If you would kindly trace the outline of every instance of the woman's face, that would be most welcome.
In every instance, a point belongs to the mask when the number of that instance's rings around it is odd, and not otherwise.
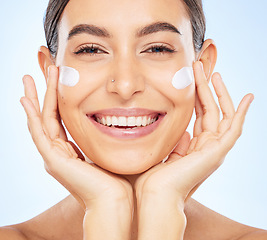
[[[194,109],[195,87],[194,83],[183,89],[178,90],[173,87],[171,81],[175,73],[184,66],[192,66],[195,56],[193,45],[191,25],[182,2],[178,0],[100,0],[96,1],[88,0],[70,0],[63,13],[59,31],[59,46],[56,62],[57,66],[69,66],[79,71],[79,83],[72,87],[59,84],[58,98],[60,113],[65,125],[75,141],[88,158],[103,168],[119,174],[136,174],[144,171],[163,160],[173,149],[186,129]],[[114,125],[105,126],[105,121]],[[128,126],[116,126],[116,124],[124,125],[125,121]]]

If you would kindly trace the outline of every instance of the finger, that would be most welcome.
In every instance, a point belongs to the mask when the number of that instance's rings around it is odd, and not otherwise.
[[[81,152],[80,152],[78,148],[73,142],[69,141],[67,142],[60,138],[58,138],[53,141],[53,145],[61,149],[65,153],[69,156],[65,156],[68,157],[75,159],[79,158],[79,159],[84,161],[84,157]]]
[[[26,98],[27,97],[22,97],[20,101],[27,115],[28,123],[28,124],[32,138],[41,155],[48,150],[47,147],[50,143],[45,134],[42,124],[40,113],[38,113],[30,99]]]
[[[223,116],[223,118],[218,127],[218,130],[219,134],[223,134],[230,126],[235,113],[235,110],[234,105],[230,96],[225,85],[224,84],[221,77],[219,73],[215,73],[212,77],[212,81],[216,94],[218,98],[219,103]]]
[[[59,137],[65,141],[68,141],[67,135],[65,130],[61,122],[60,120],[59,128],[60,126]]]
[[[75,152],[74,155],[72,150],[71,152],[71,148],[70,148],[68,143],[63,140],[63,139],[58,138],[53,140],[53,146],[56,148],[61,150],[62,151],[61,154],[63,156],[66,158],[74,158],[72,157],[76,158],[77,156],[77,155]]]
[[[59,138],[60,131],[60,127],[61,123],[59,119],[60,119],[58,111],[57,102],[57,90],[58,74],[58,70],[56,66],[49,66],[49,70],[47,86],[47,90],[45,96],[43,109],[42,114],[44,124],[47,131],[51,139],[54,139]]]
[[[67,142],[68,140],[66,132],[60,115],[58,109],[57,110],[57,118],[55,119],[43,118],[44,124],[47,129],[51,129],[50,131],[50,135],[52,139],[54,139],[58,137],[62,139]],[[58,134],[55,134],[56,133]]]
[[[198,61],[194,65],[195,79],[196,83],[197,93],[199,97],[200,103],[202,107],[203,111],[202,127],[203,131],[206,131],[217,132],[217,128],[219,123],[219,110],[211,91],[208,85],[208,82],[205,76],[202,63]]]
[[[56,110],[52,110],[52,114],[50,115],[51,112],[45,110],[47,110],[47,109],[45,105],[44,105],[43,114],[43,120],[45,128],[46,128],[51,139],[60,138],[64,140],[64,141],[68,141],[66,132],[63,126],[61,118],[59,112],[57,102],[57,94],[58,70],[55,66],[51,66],[52,69],[50,74],[55,74],[55,79],[52,80],[48,79],[49,89],[49,90],[53,95],[53,91],[55,91],[54,94],[54,99],[50,99],[49,96],[47,96],[49,100],[51,100],[52,101],[47,103],[46,100],[44,104],[51,104],[54,104],[51,102],[55,101],[56,103]],[[56,73],[52,72],[56,70]],[[51,78],[54,76],[50,76]]]
[[[177,160],[186,155],[190,144],[190,134],[187,132],[186,131],[180,139],[177,145],[172,152],[169,157],[167,161],[165,162],[170,163]]]
[[[193,137],[191,141],[188,149],[187,154],[189,154],[193,152],[197,143],[197,139],[198,141],[197,137]]]
[[[182,157],[185,156],[188,150],[190,143],[190,134],[187,132],[185,132],[179,141],[177,146],[176,147],[173,152],[174,152],[180,156]]]
[[[76,152],[74,153],[77,154],[78,158],[84,161],[85,161],[85,158],[81,152],[78,148],[73,142],[69,141],[68,142],[70,146],[74,152],[72,153]]]
[[[254,99],[254,98],[253,94],[247,94],[242,100],[239,105],[237,110],[233,118],[231,125],[229,129],[221,138],[221,140],[220,140],[225,147],[226,149],[224,150],[228,151],[232,148],[238,138],[241,136],[244,122],[245,120],[246,115],[248,111],[249,107]]]
[[[202,131],[202,124],[203,114],[202,107],[200,103],[200,101],[198,95],[196,95],[195,107],[196,119],[194,125],[193,137],[196,137],[200,135]]]
[[[38,96],[36,88],[34,81],[32,77],[28,75],[25,75],[23,78],[24,90],[25,96],[29,99],[30,99],[34,106],[37,112],[40,113],[40,108],[39,103]]]

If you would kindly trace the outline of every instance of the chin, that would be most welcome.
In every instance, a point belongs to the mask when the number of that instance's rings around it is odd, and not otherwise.
[[[146,171],[152,167],[153,165],[149,166],[139,166],[135,168],[123,167],[114,166],[110,167],[110,171],[108,168],[107,170],[116,174],[123,175],[134,175],[142,173]]]
[[[94,163],[100,167],[110,172],[121,175],[134,175],[142,173],[146,171],[155,165],[162,161],[163,158],[160,158],[154,159],[150,156],[149,158],[144,158],[146,157],[140,158],[131,157],[133,158],[126,157],[128,158],[123,158],[125,160],[121,160],[122,158],[114,158],[110,157],[109,159],[105,159],[101,158],[100,159],[96,158],[91,158]],[[140,160],[135,160],[138,159]]]

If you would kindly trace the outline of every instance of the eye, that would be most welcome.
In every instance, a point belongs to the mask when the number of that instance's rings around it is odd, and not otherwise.
[[[73,53],[77,55],[84,54],[86,54],[93,55],[106,53],[108,53],[102,50],[98,47],[97,47],[92,44],[91,45],[87,45],[81,46],[78,50]]]
[[[148,53],[157,54],[172,53],[176,52],[176,50],[174,49],[172,49],[167,46],[163,44],[159,45],[154,45],[147,49],[147,50],[140,52],[143,53]]]

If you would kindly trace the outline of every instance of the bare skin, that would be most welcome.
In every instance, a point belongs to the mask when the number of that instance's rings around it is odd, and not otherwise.
[[[38,240],[42,239],[49,240],[82,240],[83,236],[82,221],[83,223],[84,212],[77,200],[70,195],[59,203],[38,216],[24,223],[12,226],[6,229],[0,228],[0,235],[1,239],[10,240]],[[194,200],[190,198],[185,207],[185,211],[187,218],[187,226],[184,238],[186,240],[193,240],[197,239],[202,240],[216,239],[220,240],[231,239],[237,240],[256,239],[262,240],[266,239],[266,232],[263,230],[247,226],[233,221],[213,211]],[[137,239],[135,229],[133,226],[132,240]]]
[[[212,74],[216,62],[217,52],[213,40],[206,40],[200,52],[194,52],[191,26],[182,3],[175,0],[142,1],[108,1],[100,0],[92,5],[91,1],[77,0],[68,4],[62,17],[59,34],[59,48],[57,58],[53,60],[47,48],[42,47],[39,53],[39,62],[47,82],[47,89],[43,109],[40,109],[37,92],[32,77],[24,76],[25,96],[20,99],[28,118],[28,126],[34,142],[43,158],[47,172],[62,184],[72,195],[31,221],[1,229],[0,236],[6,239],[94,239],[124,240],[201,239],[266,239],[266,232],[236,223],[208,209],[191,199],[191,196],[203,182],[222,164],[225,157],[241,134],[246,114],[253,99],[253,94],[246,95],[235,110],[230,96],[219,73]],[[164,119],[156,130],[146,136],[127,140],[108,136],[98,131],[88,119],[88,113],[119,107],[122,115],[131,109],[145,108],[155,112],[164,112]],[[174,89],[170,81],[172,74],[181,67],[192,65],[194,69],[195,82],[183,90]],[[80,82],[72,89],[59,83],[59,72],[56,66],[65,65],[75,67],[80,72]],[[97,36],[89,31],[77,31],[75,36],[68,34],[76,27],[86,23],[90,28],[92,23],[109,37]],[[86,155],[95,161],[95,165],[87,162],[74,144],[68,141],[61,120],[63,120],[72,137]],[[196,119],[192,140],[185,130],[195,107]],[[160,21],[168,22],[173,26],[180,29],[181,35],[176,31],[159,28],[155,31],[155,26]],[[219,102],[218,107],[208,85],[210,78]],[[146,35],[139,34],[150,28],[154,30]],[[169,159],[164,163],[160,162],[167,154]],[[129,8],[135,17],[129,18]],[[115,78],[116,82],[112,83],[111,78]],[[166,46],[174,50],[166,50]]]
[[[83,223],[85,210],[84,205],[79,203],[80,198],[69,196],[64,200],[39,216],[27,222],[7,228],[0,229],[3,237],[13,239],[83,239],[83,234],[84,230],[82,224]],[[187,223],[183,239],[241,239],[266,239],[266,231],[246,226],[235,222],[210,210],[192,199],[188,195],[188,197],[185,203],[184,211],[187,221]],[[131,240],[139,239],[139,222],[136,215],[139,210],[135,211],[133,224],[131,226]],[[132,186],[136,184],[136,176],[127,177]],[[183,140],[184,145],[178,145],[177,152],[182,155],[184,154],[179,147],[183,146],[184,148],[187,141]],[[135,209],[138,209],[138,201],[136,197],[138,195],[133,195]],[[145,173],[148,174],[152,170],[156,172],[153,168]],[[29,92],[25,94],[29,96]],[[32,96],[33,100],[36,96]],[[159,164],[157,168],[161,167]]]

